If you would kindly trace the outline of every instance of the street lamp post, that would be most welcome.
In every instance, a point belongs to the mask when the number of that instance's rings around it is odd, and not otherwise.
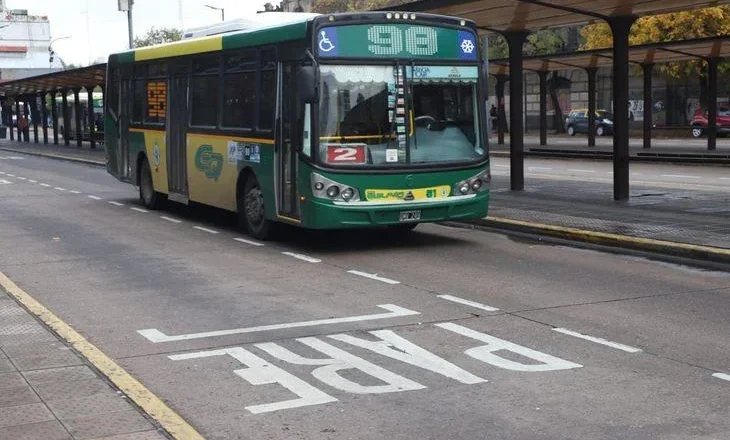
[[[129,49],[133,49],[133,40],[134,36],[133,31],[133,22],[132,13],[134,0],[118,0],[118,10],[122,12],[127,12],[128,26],[128,31]]]
[[[225,21],[224,14],[224,8],[221,8],[205,4],[204,7],[205,6],[211,9],[216,10],[220,10],[221,12],[221,21]]]
[[[52,68],[52,65],[54,58],[55,53],[52,48],[53,43],[59,40],[68,39],[72,38],[70,37],[72,36],[61,36],[63,37],[58,37],[54,39],[52,39],[49,43],[48,49],[49,53],[49,69]]]

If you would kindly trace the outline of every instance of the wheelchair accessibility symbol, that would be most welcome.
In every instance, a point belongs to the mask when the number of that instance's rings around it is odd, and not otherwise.
[[[321,52],[327,53],[333,51],[336,47],[329,38],[325,30],[321,30],[320,36],[318,45]]]

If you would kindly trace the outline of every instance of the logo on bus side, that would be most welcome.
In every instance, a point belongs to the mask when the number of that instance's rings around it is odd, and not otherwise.
[[[197,169],[205,174],[206,177],[216,180],[220,177],[222,171],[223,163],[224,163],[222,154],[213,152],[213,147],[210,145],[202,145],[196,150],[195,163]]]

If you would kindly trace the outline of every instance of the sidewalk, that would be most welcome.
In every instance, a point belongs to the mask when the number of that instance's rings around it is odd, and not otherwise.
[[[694,190],[670,188],[643,188],[635,184],[631,187],[631,198],[624,202],[614,202],[612,184],[572,181],[526,182],[525,191],[509,191],[507,179],[494,178],[488,218],[472,223],[480,226],[536,234],[676,256],[681,256],[725,264],[730,263],[730,193],[698,189]],[[80,149],[74,147],[37,145],[6,141],[0,141],[0,157],[8,151],[75,160],[104,167],[105,159],[103,149],[91,150],[86,146]],[[706,151],[701,142],[683,139],[665,141],[651,151],[670,151],[701,155]],[[579,139],[569,139],[560,143],[564,149],[581,148]],[[718,142],[718,151],[730,154],[730,139],[722,139],[722,143]],[[611,151],[610,138],[602,138],[597,149]],[[642,151],[641,145],[633,143],[631,152]],[[508,147],[500,146],[497,151],[508,152]]]
[[[79,440],[91,438],[105,440],[160,440],[168,438],[149,421],[130,401],[90,367],[86,361],[42,324],[0,287],[0,439],[15,440]]]
[[[44,145],[41,138],[39,144],[22,142],[16,140],[0,139],[0,156],[7,156],[11,153],[19,153],[31,155],[73,161],[93,165],[105,166],[106,162],[104,144],[97,144],[96,149],[91,149],[89,142],[84,142],[81,148],[77,147],[75,141],[68,146],[63,144],[57,145],[52,144],[52,138],[50,144]]]

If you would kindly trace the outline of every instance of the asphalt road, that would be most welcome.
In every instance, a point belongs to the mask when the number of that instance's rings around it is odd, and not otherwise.
[[[262,245],[235,231],[231,217],[217,211],[174,207],[151,213],[139,207],[133,187],[116,182],[101,169],[35,158],[0,159],[0,270],[115,360],[209,439],[660,439],[724,439],[730,431],[730,276],[631,257],[506,238],[502,235],[423,224],[410,237],[398,238],[374,230],[311,234],[292,232],[282,241]]]

